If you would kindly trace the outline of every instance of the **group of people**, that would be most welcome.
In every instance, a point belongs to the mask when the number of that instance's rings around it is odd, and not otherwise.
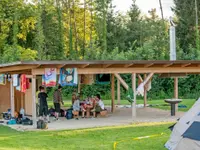
[[[105,107],[103,101],[101,99],[100,94],[97,94],[94,98],[89,96],[88,95],[87,99],[81,102],[80,100],[80,96],[76,96],[74,93],[72,96],[73,112],[73,113],[77,120],[79,116],[79,113],[81,110],[82,114],[82,118],[85,118],[85,114],[87,114],[86,117],[87,119],[90,115],[90,113],[93,113],[93,118],[96,118],[96,113],[100,113],[101,111],[105,110]]]
[[[40,85],[39,90],[36,94],[36,96],[37,102],[36,100],[37,113],[41,120],[42,119],[43,119],[44,116],[44,120],[50,122],[49,119],[49,113],[47,100],[48,98],[47,92],[46,94],[45,89],[42,85],[41,87]],[[61,104],[64,105],[64,103],[62,99],[62,95],[61,92],[62,88],[63,87],[59,86],[58,87],[54,92],[53,96],[53,100],[55,111],[55,119],[58,120],[60,111]]]
[[[72,95],[72,107],[74,116],[78,121],[79,116],[79,112],[83,113],[82,114],[82,118],[85,118],[85,113],[87,118],[88,117],[90,116],[90,113],[93,113],[93,118],[95,118],[97,113],[102,111],[105,110],[104,104],[102,100],[101,99],[100,94],[98,94],[94,97],[92,97],[88,96],[86,100],[81,101],[80,98],[80,96],[76,94],[76,92],[75,91]],[[49,122],[49,118],[48,105],[47,101],[48,97],[47,93],[45,92],[45,88],[41,86],[40,85],[39,90],[36,94],[37,102],[36,100],[37,114],[39,115],[40,119],[43,119],[43,116],[45,121]],[[64,102],[62,98],[62,92],[61,94],[62,88],[61,86],[57,86],[59,87],[54,91],[53,96],[53,100],[55,111],[55,119],[58,120],[61,107],[62,104],[64,107]]]

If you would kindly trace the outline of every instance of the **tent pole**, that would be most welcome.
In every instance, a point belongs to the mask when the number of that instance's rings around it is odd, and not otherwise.
[[[133,92],[134,102],[132,104],[132,119],[135,120],[137,115],[136,112],[136,73],[132,73],[132,86]]]
[[[32,113],[33,127],[36,128],[37,126],[37,125],[36,118],[37,120],[36,115],[36,77],[34,74],[32,77]]]

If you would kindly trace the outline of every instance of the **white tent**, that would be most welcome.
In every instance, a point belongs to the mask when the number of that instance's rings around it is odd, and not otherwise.
[[[190,110],[180,119],[176,125],[175,125],[170,138],[168,142],[165,145],[165,147],[169,150],[200,150],[200,98],[199,98]]]

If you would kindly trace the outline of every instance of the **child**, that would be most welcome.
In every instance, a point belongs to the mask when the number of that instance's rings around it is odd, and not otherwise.
[[[38,95],[38,101],[40,109],[39,114],[41,120],[44,114],[45,117],[45,120],[49,122],[48,109],[47,100],[48,96],[45,92],[44,87],[41,87],[40,89],[40,93]]]
[[[78,120],[80,108],[80,104],[79,95],[75,100],[73,104],[73,113],[76,120]]]
[[[90,97],[88,96],[86,100],[84,100],[81,106],[82,116],[82,118],[85,118],[85,113],[87,109],[87,105],[89,105],[89,101]]]

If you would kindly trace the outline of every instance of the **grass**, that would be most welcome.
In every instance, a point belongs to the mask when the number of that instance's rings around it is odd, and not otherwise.
[[[62,150],[112,150],[115,141],[127,140],[123,142],[117,144],[116,150],[160,150],[165,150],[164,145],[169,138],[170,132],[168,128],[172,123],[153,124],[149,123],[151,124],[133,125],[114,127],[109,127],[89,129],[75,130],[58,131],[52,132],[47,131],[29,132],[18,132],[11,129],[7,127],[0,126],[0,150],[53,150],[57,149]],[[162,134],[160,133],[164,133],[164,135],[157,137],[135,141],[131,140],[132,138],[144,136],[158,134]]]
[[[170,110],[170,105],[164,102],[164,100],[148,100],[148,104],[152,105],[153,108],[157,108],[166,110]],[[186,108],[179,108],[179,111],[183,111],[185,112],[189,110],[195,102],[195,99],[184,99],[182,103],[179,104],[185,105],[188,107]],[[70,107],[71,105],[71,100],[65,100],[64,103],[65,103],[65,107]],[[126,100],[121,100],[121,105],[130,105],[130,103]],[[104,104],[108,106],[111,106],[111,100],[104,100]],[[53,102],[51,101],[48,102],[49,107],[53,107]],[[137,100],[137,104],[143,104],[143,100]],[[117,101],[115,101],[115,104],[117,104]]]

